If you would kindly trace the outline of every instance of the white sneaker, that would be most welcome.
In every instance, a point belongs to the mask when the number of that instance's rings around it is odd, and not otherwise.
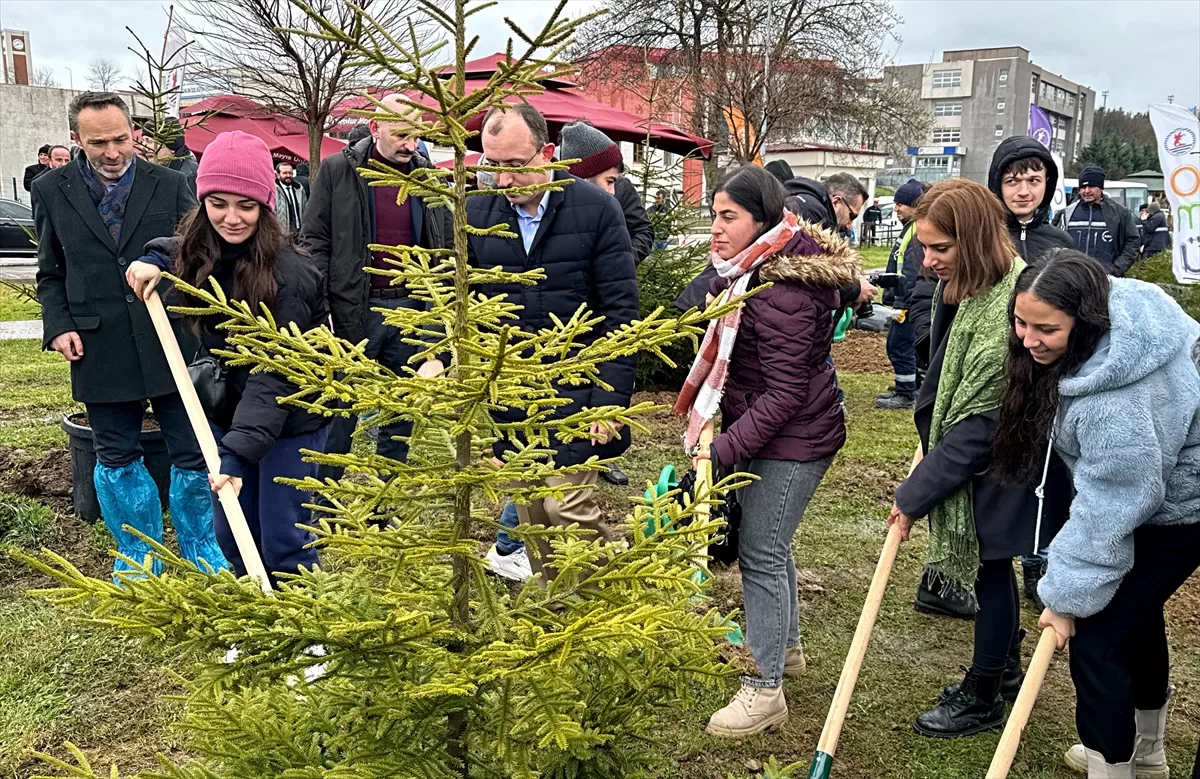
[[[491,572],[496,575],[514,581],[523,582],[533,577],[533,574],[525,546],[508,555],[501,555],[494,543],[485,555],[485,560]]]
[[[734,738],[745,737],[762,731],[786,721],[788,715],[788,711],[782,688],[761,688],[743,684],[731,703],[711,716],[706,731],[710,735]]]

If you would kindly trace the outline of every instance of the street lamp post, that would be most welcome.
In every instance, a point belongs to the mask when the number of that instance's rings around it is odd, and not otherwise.
[[[71,90],[73,91],[73,73],[71,68],[68,67],[64,68],[68,71],[69,79],[69,85]]]

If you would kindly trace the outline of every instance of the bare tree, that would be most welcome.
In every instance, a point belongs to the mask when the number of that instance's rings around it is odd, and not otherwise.
[[[47,87],[57,87],[61,86],[55,76],[53,68],[44,67],[35,69],[30,80],[31,85]]]
[[[115,88],[122,77],[121,68],[110,58],[96,58],[89,65],[87,75],[88,84],[91,89],[101,91],[110,91]]]
[[[884,47],[898,21],[889,0],[804,0],[783,4],[767,0],[604,0],[607,15],[587,25],[573,54],[590,62],[583,74],[611,71],[612,57],[628,58],[631,49],[654,50],[663,62],[657,74],[674,78],[690,108],[690,130],[719,142],[739,161],[754,160],[768,142],[780,140],[816,140],[856,147],[869,143],[893,148],[922,133],[929,118],[921,105],[906,92],[883,83]]]
[[[283,0],[183,0],[184,27],[195,42],[194,52],[201,72],[225,74],[235,83],[237,93],[254,100],[275,112],[303,122],[307,126],[311,175],[318,173],[322,137],[337,121],[332,109],[347,98],[362,92],[370,83],[372,73],[356,59],[351,48],[326,37],[310,37],[318,31],[315,22],[298,4]],[[394,41],[378,40],[347,0],[309,0],[309,8],[356,41],[370,35],[377,47],[389,52],[397,49]],[[354,4],[384,29],[391,30],[408,42],[409,19],[423,19],[414,0],[359,0]],[[418,34],[428,28],[422,23],[414,23]]]

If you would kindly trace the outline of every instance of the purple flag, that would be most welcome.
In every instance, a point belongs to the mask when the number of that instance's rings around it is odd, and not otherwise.
[[[1031,104],[1030,108],[1029,127],[1029,135],[1049,149],[1051,145],[1052,131],[1052,126],[1048,115],[1038,106]]]

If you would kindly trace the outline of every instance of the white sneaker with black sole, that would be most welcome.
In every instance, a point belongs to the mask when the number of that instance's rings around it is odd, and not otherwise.
[[[496,575],[513,581],[524,582],[533,576],[527,552],[524,546],[510,554],[506,555],[500,554],[494,543],[485,555],[485,560],[491,572]]]

